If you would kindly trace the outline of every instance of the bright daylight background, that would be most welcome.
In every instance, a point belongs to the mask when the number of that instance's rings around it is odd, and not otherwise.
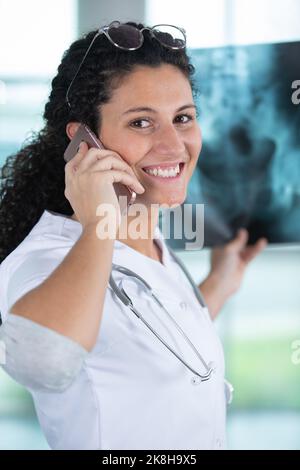
[[[109,20],[118,18],[115,12],[120,11],[119,19],[144,19],[149,25],[166,22],[184,26],[187,31],[189,48],[211,47],[229,44],[244,44],[293,41],[300,40],[300,0],[170,0],[149,0],[144,2],[143,18],[128,14],[138,2],[134,0],[105,2],[101,0],[54,0],[41,2],[37,0],[0,0],[0,140],[0,166],[7,156],[17,150],[23,141],[42,126],[41,112],[49,91],[50,81],[55,72],[63,52],[69,44],[83,29],[82,16],[78,17],[77,11],[82,12],[89,28],[97,25],[92,7],[96,5],[101,12],[101,4]],[[228,411],[228,443],[230,449],[300,449],[300,366],[292,362],[293,342],[300,339],[300,246],[271,247],[251,265],[241,290],[226,306],[216,324],[225,348],[227,377],[235,385],[235,398]],[[48,447],[37,422],[30,395],[0,369],[0,449],[47,449]],[[180,254],[198,282],[208,271],[209,251],[187,252]]]

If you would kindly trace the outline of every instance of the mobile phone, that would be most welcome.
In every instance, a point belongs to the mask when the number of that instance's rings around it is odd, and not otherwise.
[[[71,160],[76,154],[79,146],[82,141],[86,142],[89,148],[98,148],[103,149],[105,148],[102,143],[94,133],[90,129],[86,124],[80,124],[79,128],[70,142],[64,153],[64,160],[67,162]],[[114,183],[113,186],[119,201],[121,213],[124,213],[129,205],[133,204],[136,198],[136,193],[127,186],[121,183]]]

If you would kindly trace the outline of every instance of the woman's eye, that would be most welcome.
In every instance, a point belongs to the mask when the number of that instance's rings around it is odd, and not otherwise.
[[[151,123],[150,119],[146,118],[141,118],[130,122],[130,127],[141,129],[146,129],[151,127]],[[180,124],[187,124],[195,119],[193,115],[186,114],[182,114],[175,117],[175,123]]]
[[[150,124],[148,120],[144,119],[139,119],[132,121],[130,124],[130,126],[137,128],[146,128],[150,126]]]
[[[183,114],[181,115],[176,116],[175,121],[180,123],[185,124],[195,119],[194,118],[192,115],[184,114]]]

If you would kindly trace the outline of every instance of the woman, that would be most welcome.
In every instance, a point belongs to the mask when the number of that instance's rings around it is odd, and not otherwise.
[[[184,449],[223,448],[225,444],[225,407],[223,353],[206,307],[169,251],[157,226],[159,205],[178,205],[182,203],[201,148],[201,139],[192,92],[192,67],[186,54],[184,33],[175,27],[165,31],[163,26],[154,30],[132,23],[122,24],[114,23],[73,43],[60,64],[44,114],[46,125],[37,137],[4,165],[1,210],[1,287],[2,337],[7,349],[6,371],[32,393],[41,426],[51,447],[57,449]],[[246,265],[265,246],[263,239],[252,247],[246,247],[247,233],[242,230],[236,239],[214,253],[211,272],[200,287],[213,318],[225,301],[239,287]],[[82,141],[75,157],[64,166],[63,155],[69,140],[73,138],[81,122],[86,124],[99,138],[106,149],[91,149]],[[114,190],[116,182],[125,185],[137,194],[136,202],[121,218],[118,198]],[[134,278],[112,268],[112,263],[134,271],[150,285],[165,309],[156,304],[143,285]],[[147,236],[137,237],[132,231],[137,218],[134,212],[137,202],[144,208],[137,217]],[[105,237],[103,207],[111,208],[110,233]],[[132,300],[135,310],[121,301],[120,293],[125,292]],[[109,283],[111,270],[115,284]]]

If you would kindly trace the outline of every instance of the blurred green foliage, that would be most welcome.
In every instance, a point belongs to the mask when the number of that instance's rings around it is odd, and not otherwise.
[[[227,378],[233,385],[235,389],[234,398],[231,406],[234,408],[260,408],[265,410],[270,409],[288,409],[300,411],[300,365],[293,364],[292,359],[292,350],[291,345],[295,337],[259,339],[244,339],[231,337],[230,342],[225,349]]]

